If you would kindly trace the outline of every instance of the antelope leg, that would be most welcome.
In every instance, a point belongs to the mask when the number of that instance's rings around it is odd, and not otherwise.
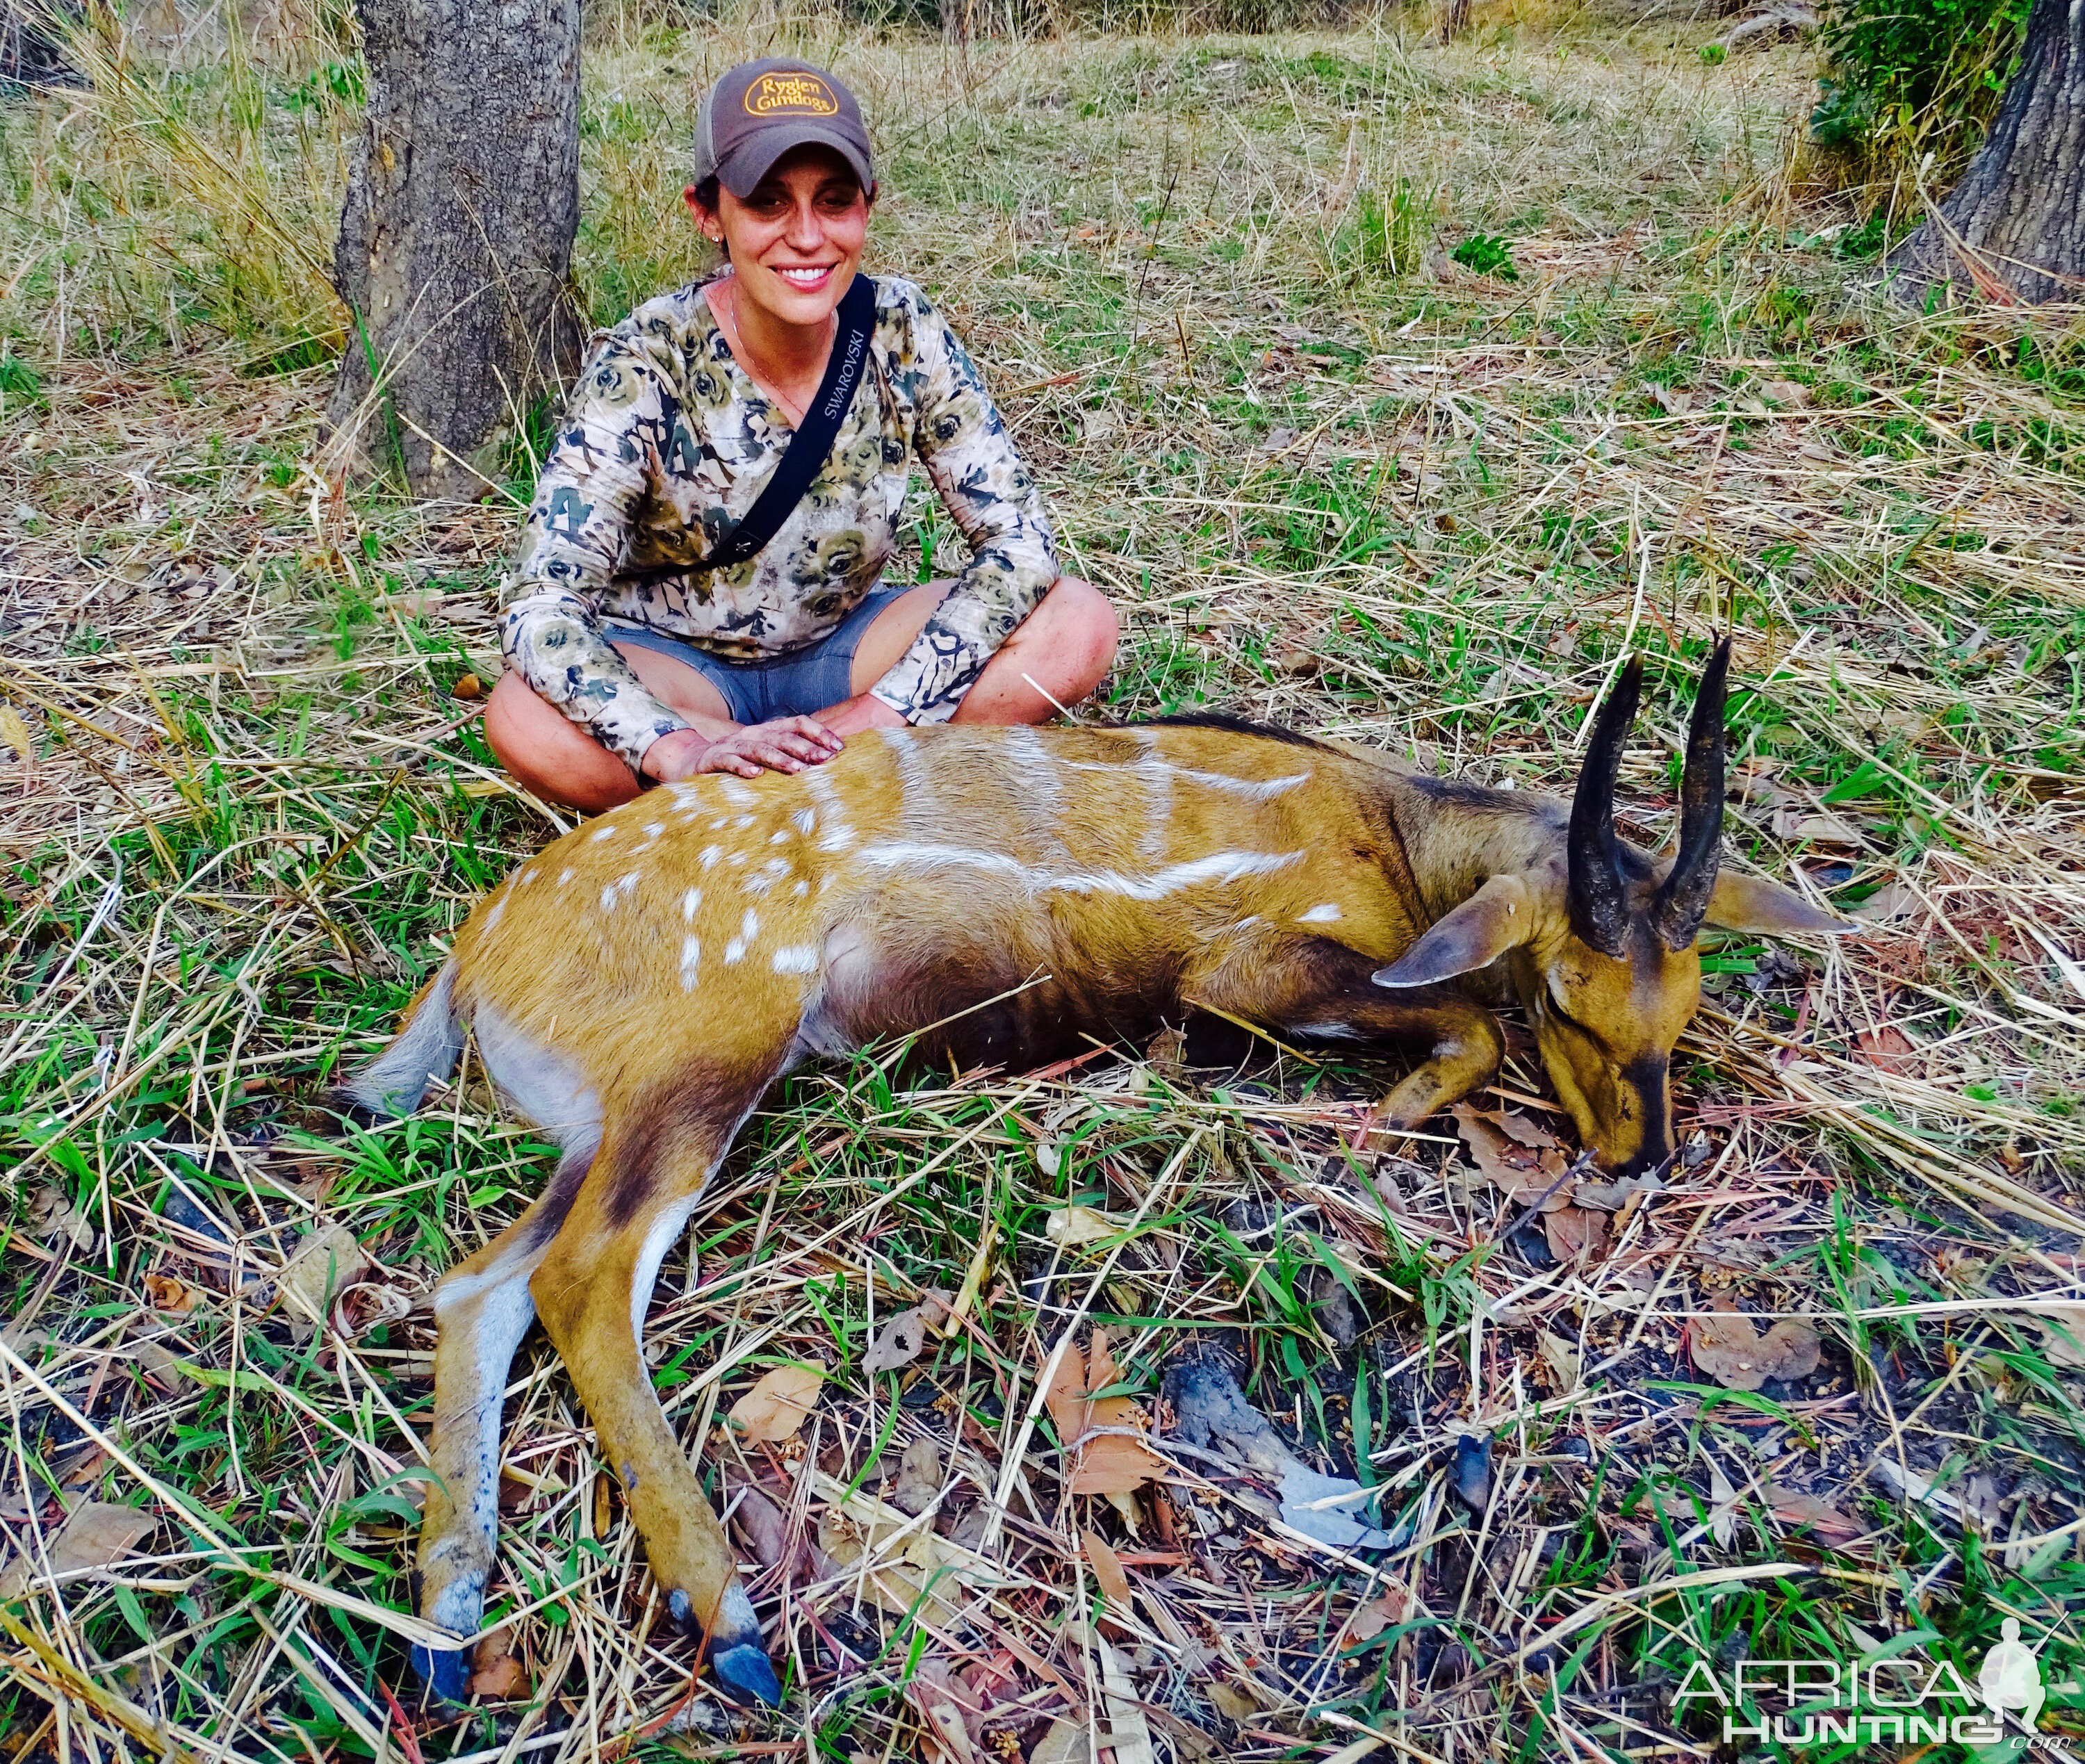
[[[564,1226],[530,1282],[537,1309],[596,1429],[598,1453],[622,1480],[655,1578],[673,1615],[686,1630],[708,1636],[708,1656],[720,1681],[734,1693],[774,1705],[781,1695],[753,1607],[737,1575],[734,1555],[707,1495],[660,1407],[639,1346],[643,1318],[660,1263],[682,1231],[739,1123],[757,1101],[771,1069],[749,1090],[711,1073],[691,1071],[677,1081],[672,1101],[631,1124],[610,1121],[602,1150]]]
[[[535,1313],[528,1285],[579,1192],[591,1158],[591,1147],[565,1159],[549,1186],[524,1216],[440,1282],[432,1300],[438,1327],[430,1460],[435,1478],[427,1491],[414,1579],[417,1606],[423,1617],[465,1637],[479,1628],[488,1578],[495,1560],[502,1399],[512,1356]],[[437,1698],[461,1702],[467,1694],[465,1654],[460,1650],[435,1650],[414,1645],[411,1663],[423,1682]]]
[[[1370,978],[1382,961],[1324,937],[1290,937],[1234,962],[1200,983],[1195,997],[1290,1035],[1357,1041],[1420,1041],[1429,1056],[1395,1086],[1382,1106],[1380,1119],[1391,1130],[1408,1130],[1476,1090],[1495,1072],[1504,1051],[1504,1037],[1491,1011],[1449,984],[1388,990]]]

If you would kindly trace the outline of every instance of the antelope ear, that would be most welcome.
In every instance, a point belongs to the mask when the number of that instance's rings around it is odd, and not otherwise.
[[[1473,896],[1437,922],[1401,957],[1371,976],[1375,984],[1392,988],[1429,985],[1487,966],[1507,950],[1527,942],[1533,933],[1536,917],[1530,891],[1520,876],[1504,873],[1493,878]]]
[[[1707,925],[1728,931],[1760,935],[1847,934],[1862,929],[1856,923],[1815,907],[1778,883],[1726,870],[1719,875],[1705,917]]]

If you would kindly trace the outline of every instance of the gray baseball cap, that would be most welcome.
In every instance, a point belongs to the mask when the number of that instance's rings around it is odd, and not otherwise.
[[[697,123],[694,170],[697,185],[714,176],[737,198],[747,199],[782,155],[799,146],[817,143],[837,151],[854,170],[865,192],[875,189],[870,144],[859,104],[852,94],[827,71],[796,61],[769,59],[739,65],[721,75],[703,101]]]

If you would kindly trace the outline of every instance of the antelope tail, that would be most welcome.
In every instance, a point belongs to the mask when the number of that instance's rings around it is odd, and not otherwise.
[[[452,956],[409,1006],[400,1031],[380,1053],[340,1086],[336,1094],[342,1104],[380,1116],[405,1116],[417,1108],[431,1080],[446,1078],[456,1065],[464,1040],[452,999],[457,964]]]

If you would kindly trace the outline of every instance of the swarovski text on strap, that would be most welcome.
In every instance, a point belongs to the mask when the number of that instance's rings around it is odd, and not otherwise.
[[[875,320],[874,286],[869,277],[858,274],[837,308],[837,329],[829,360],[817,391],[774,472],[750,508],[703,563],[711,569],[734,567],[757,556],[783,525],[829,457],[834,439],[864,374]]]

